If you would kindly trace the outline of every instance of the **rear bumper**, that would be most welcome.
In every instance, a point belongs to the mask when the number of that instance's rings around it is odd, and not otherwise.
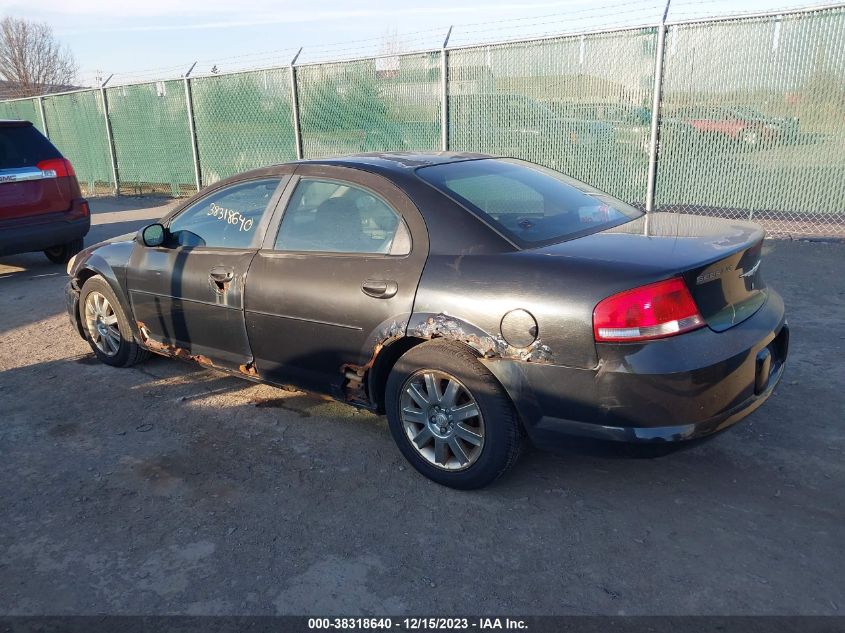
[[[751,318],[720,334],[705,328],[679,336],[643,344],[598,345],[600,365],[592,370],[508,360],[483,360],[508,391],[533,442],[541,448],[555,448],[574,436],[615,441],[641,443],[676,442],[704,437],[731,426],[758,408],[771,394],[782,376],[788,351],[788,331],[781,297],[770,291],[767,301]]]
[[[43,250],[83,238],[90,230],[90,215],[81,212],[77,213],[73,209],[66,213],[47,214],[40,216],[22,218],[18,221],[5,223],[0,228],[0,256],[4,256]],[[85,200],[74,201],[74,208],[80,202]]]

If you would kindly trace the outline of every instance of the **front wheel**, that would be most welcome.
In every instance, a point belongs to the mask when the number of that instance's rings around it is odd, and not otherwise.
[[[517,460],[524,439],[516,412],[507,394],[496,379],[468,347],[447,341],[434,340],[412,348],[397,361],[387,381],[386,408],[391,434],[405,457],[420,473],[440,484],[459,489],[473,489],[487,485],[505,473]]]
[[[139,346],[134,339],[128,319],[107,280],[96,274],[85,282],[80,293],[79,309],[85,337],[98,359],[106,364],[118,367],[128,367],[148,358],[149,352]]]

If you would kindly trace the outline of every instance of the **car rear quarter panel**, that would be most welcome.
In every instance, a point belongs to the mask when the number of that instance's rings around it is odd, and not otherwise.
[[[628,266],[624,276],[628,281],[620,281],[620,267],[611,262],[592,261],[582,262],[575,258],[547,257],[522,253],[503,253],[492,255],[431,255],[426,265],[417,294],[414,312],[408,329],[409,334],[430,338],[431,334],[463,340],[488,357],[504,357],[591,369],[598,364],[592,329],[592,311],[598,301],[623,287],[651,281],[658,274],[653,268]],[[517,308],[530,312],[538,324],[537,341],[529,348],[512,348],[501,337],[501,321],[505,314]],[[460,324],[459,331],[447,322]]]

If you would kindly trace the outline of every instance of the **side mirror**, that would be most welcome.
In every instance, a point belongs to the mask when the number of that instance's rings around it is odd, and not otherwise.
[[[140,235],[142,243],[148,247],[157,247],[162,245],[165,241],[166,231],[165,227],[159,223],[155,223],[142,228]]]

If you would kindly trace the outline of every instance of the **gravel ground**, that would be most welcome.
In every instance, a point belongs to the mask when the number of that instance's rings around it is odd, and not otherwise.
[[[791,356],[784,381],[768,403],[739,426],[695,448],[654,459],[578,453],[562,456],[530,450],[507,478],[482,491],[463,493],[436,486],[405,465],[382,418],[302,393],[259,385],[159,357],[135,368],[118,370],[100,364],[69,324],[63,305],[64,269],[35,254],[0,259],[0,614],[525,614],[843,614],[845,610],[845,430],[845,332],[845,248],[842,244],[768,241],[764,266],[767,281],[785,295],[792,332]],[[88,243],[137,228],[167,211],[161,199],[94,200],[94,225]]]

